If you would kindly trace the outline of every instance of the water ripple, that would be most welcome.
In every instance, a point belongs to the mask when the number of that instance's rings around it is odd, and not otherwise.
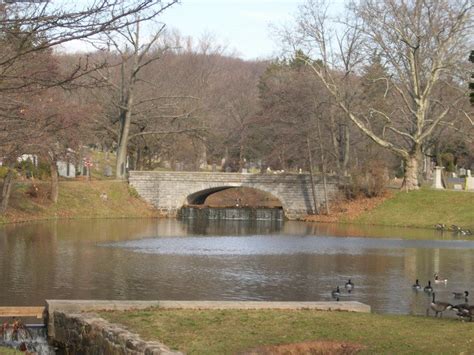
[[[217,256],[230,255],[280,255],[303,254],[324,254],[328,255],[341,254],[357,255],[366,254],[372,249],[385,249],[388,254],[395,255],[403,249],[415,248],[432,249],[474,249],[474,241],[438,240],[413,240],[354,238],[301,236],[289,236],[273,235],[267,236],[256,235],[252,236],[194,237],[186,237],[146,238],[137,240],[99,244],[100,246],[126,249],[136,252],[152,254],[168,255],[172,254],[179,255]]]

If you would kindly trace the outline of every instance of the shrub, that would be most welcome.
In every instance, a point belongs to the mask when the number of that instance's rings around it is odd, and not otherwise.
[[[385,186],[387,185],[389,178],[387,172],[387,168],[383,162],[379,161],[371,161],[361,168],[353,170],[351,173],[351,180],[346,189],[347,198],[355,198],[359,196],[374,197],[383,195],[385,191]]]
[[[8,172],[8,168],[3,166],[0,166],[0,178],[3,179],[4,179]]]
[[[51,175],[50,168],[49,164],[45,162],[41,162],[36,166],[32,163],[30,159],[28,159],[17,163],[16,167],[19,174],[29,178],[29,177],[33,177],[42,180],[48,180]]]
[[[128,192],[130,196],[135,198],[139,198],[139,195],[135,188],[129,185],[128,186]]]
[[[443,153],[441,156],[442,163],[445,168],[447,172],[454,172],[455,170],[455,158],[453,154],[451,153]]]
[[[9,169],[7,168],[9,167],[1,166],[0,167],[0,179],[4,179],[5,178],[7,174]],[[16,178],[18,174],[17,171],[14,170],[13,173],[14,173],[13,177]]]

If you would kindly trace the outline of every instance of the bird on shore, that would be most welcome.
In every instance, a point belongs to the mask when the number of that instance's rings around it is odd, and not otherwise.
[[[433,292],[433,289],[431,285],[431,281],[428,281],[428,285],[424,287],[424,292],[430,293]]]
[[[435,301],[435,292],[433,292],[432,295],[432,301],[430,305],[430,307],[435,313],[435,317],[437,317],[439,313],[441,318],[442,317],[442,313],[446,310],[449,310],[453,308],[453,305],[449,303],[445,302]]]
[[[412,288],[415,290],[421,290],[422,287],[421,286],[419,283],[419,281],[417,278],[415,284],[412,285]]]
[[[452,226],[451,224],[451,230],[455,232],[460,232],[461,228],[458,226],[453,224]]]
[[[469,297],[469,292],[467,291],[463,291],[465,292],[452,292],[454,298],[456,299],[460,299],[464,296],[467,301],[468,295]]]
[[[341,294],[339,286],[337,286],[336,289],[332,290],[331,294],[334,299],[335,297],[338,301]]]
[[[474,315],[474,306],[472,306],[466,303],[455,305],[450,308],[454,311],[456,311],[456,315],[460,317],[461,318],[468,318],[471,322]]]
[[[350,281],[352,280],[350,278],[346,284],[345,285],[345,289],[349,292],[347,293],[351,293],[354,288],[354,284]]]
[[[440,284],[442,283],[447,284],[448,280],[449,279],[440,279],[438,273],[435,273],[434,276],[434,280],[435,284]]]
[[[447,229],[445,224],[439,224],[439,223],[435,225],[435,228],[438,230],[443,231]]]

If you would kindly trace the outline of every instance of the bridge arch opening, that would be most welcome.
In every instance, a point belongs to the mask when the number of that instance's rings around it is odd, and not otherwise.
[[[202,190],[189,195],[186,200],[186,206],[194,206],[198,205],[203,207],[230,208],[240,207],[241,208],[247,207],[252,208],[276,208],[283,209],[283,204],[279,199],[270,193],[254,188],[244,187],[222,186]]]

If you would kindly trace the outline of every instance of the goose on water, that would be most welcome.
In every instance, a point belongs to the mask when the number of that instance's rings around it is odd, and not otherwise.
[[[454,298],[456,299],[460,299],[464,296],[466,300],[469,295],[469,292],[467,291],[463,291],[465,292],[452,292]]]
[[[446,279],[440,279],[438,274],[436,272],[434,275],[434,281],[437,285],[438,284],[442,283],[447,284],[448,280]]]
[[[422,287],[421,286],[419,283],[419,281],[417,278],[415,284],[412,285],[412,288],[415,290],[421,290]]]
[[[431,281],[428,281],[428,285],[424,287],[424,292],[430,293],[433,292],[433,289],[431,285]]]
[[[350,292],[351,294],[352,289],[353,291],[354,285],[351,281],[351,279],[349,279],[347,283],[346,282],[345,287],[349,294]]]
[[[435,301],[435,294],[433,291],[432,296],[432,301],[430,305],[430,307],[435,313],[435,317],[437,317],[439,313],[441,318],[442,317],[442,313],[446,310],[449,310],[453,308],[453,305],[449,303],[445,302]]]

